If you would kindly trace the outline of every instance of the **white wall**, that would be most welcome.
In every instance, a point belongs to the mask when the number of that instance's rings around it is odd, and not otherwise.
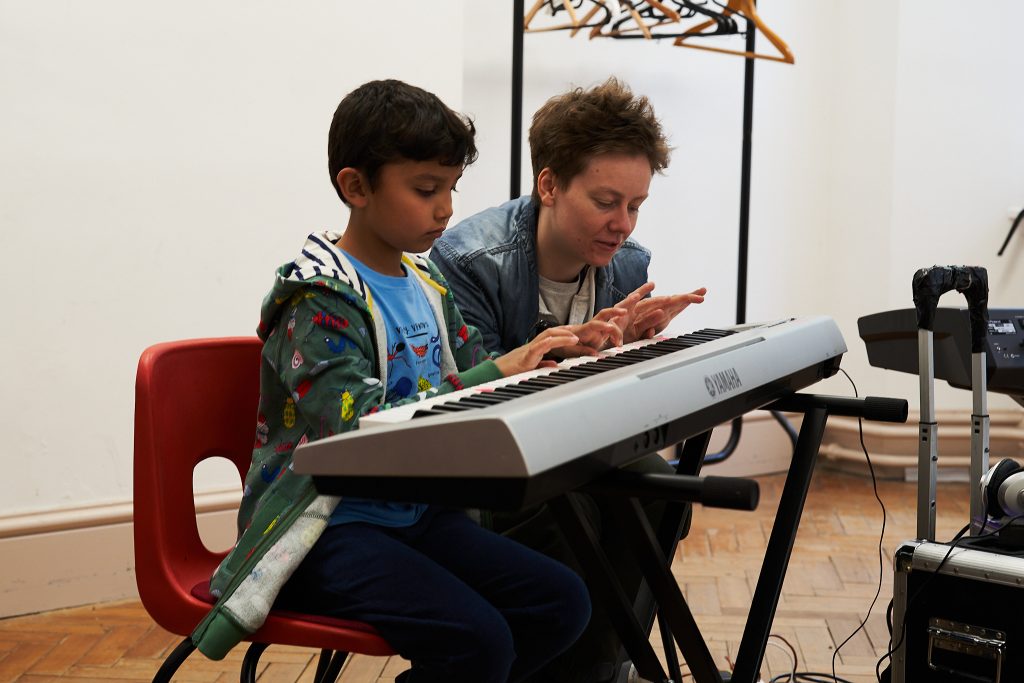
[[[344,225],[345,213],[329,182],[326,157],[327,130],[339,98],[366,80],[393,76],[430,89],[457,106],[462,98],[462,4],[392,1],[386,14],[377,3],[186,2],[169,5],[123,0],[18,2],[0,1],[0,252],[4,255],[3,288],[7,302],[0,354],[6,365],[0,385],[0,456],[0,514],[130,499],[134,373],[140,352],[153,342],[192,337],[254,334],[261,297],[271,283],[273,269],[294,254],[309,230]]]
[[[963,4],[947,1],[903,3],[899,16],[899,41],[896,68],[898,86],[893,118],[892,183],[892,210],[887,307],[894,308],[909,300],[910,280],[915,268],[936,263],[968,263],[986,266],[989,274],[989,307],[1024,307],[1024,235],[1016,235],[1002,258],[995,256],[1009,229],[1008,208],[1024,206],[1021,159],[1024,155],[1024,94],[1018,86],[1024,71],[1024,55],[1019,48],[1017,27],[1024,21],[1024,5],[1008,0],[985,4],[985,28],[974,33],[964,24]],[[937,399],[939,406],[966,407],[970,403],[968,393],[945,387]],[[964,306],[964,298],[952,292],[943,298],[943,305]],[[994,396],[990,407],[1018,407],[1004,396]],[[912,376],[896,380],[910,392],[915,392],[916,382]]]
[[[342,94],[370,78],[397,77],[427,88],[477,118],[481,156],[460,185],[461,216],[508,198],[510,3],[436,2],[348,3],[188,2],[171,6],[113,0],[89,3],[0,1],[0,250],[6,261],[1,280],[8,299],[0,351],[7,364],[0,387],[0,515],[130,499],[134,371],[141,349],[160,340],[251,333],[271,272],[312,228],[343,225],[344,214],[327,180],[325,146],[329,117]],[[1024,5],[1007,0],[987,2],[984,31],[965,19],[963,4],[945,0],[762,0],[761,16],[794,49],[796,65],[757,62],[748,320],[819,312],[839,320],[851,349],[844,363],[865,393],[906,395],[916,405],[916,379],[868,368],[855,320],[866,313],[910,305],[909,279],[916,268],[934,263],[978,263],[991,269],[992,305],[1022,305],[1021,234],[1000,261],[994,256],[1009,226],[1006,208],[1024,205],[1017,161],[1024,151],[1024,96],[1016,88],[1024,65],[1011,28],[1024,22]],[[636,236],[655,251],[652,275],[664,292],[709,286],[709,302],[684,314],[674,330],[729,323],[734,319],[743,64],[740,58],[656,44],[594,40],[559,33],[526,35],[524,122],[546,98],[572,85],[592,85],[614,72],[651,97],[676,149],[669,172],[656,179]],[[940,407],[965,407],[968,394],[951,390],[939,395]],[[847,393],[846,380],[831,380],[824,390]],[[523,151],[523,190],[529,188],[529,160]]]

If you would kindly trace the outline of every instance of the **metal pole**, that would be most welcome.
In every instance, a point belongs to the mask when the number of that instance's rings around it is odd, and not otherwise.
[[[521,156],[523,76],[524,0],[514,0],[513,23],[511,122],[510,200],[520,197]]]
[[[935,541],[937,458],[937,424],[935,418],[934,381],[933,330],[918,328],[918,345],[920,392],[920,402],[918,474],[917,521],[917,536],[918,540]]]
[[[739,250],[737,280],[737,297],[736,324],[746,323],[747,274],[748,262],[748,242],[750,207],[752,127],[754,84],[754,58],[748,56],[745,61],[742,149],[739,236]],[[756,28],[752,21],[747,18],[746,35],[746,52],[753,54],[755,49],[755,38]]]
[[[971,525],[970,536],[979,535],[986,521],[986,501],[978,484],[989,470],[990,422],[987,405],[987,355],[985,351],[972,353],[972,383],[973,405],[970,473],[971,489]]]

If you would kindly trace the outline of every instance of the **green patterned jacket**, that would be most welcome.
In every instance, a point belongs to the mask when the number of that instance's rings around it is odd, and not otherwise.
[[[258,334],[264,341],[260,373],[260,398],[252,464],[247,475],[238,520],[239,540],[211,578],[211,591],[218,599],[210,613],[195,629],[191,638],[204,655],[217,660],[263,623],[279,591],[323,531],[339,497],[318,495],[309,476],[295,474],[291,468],[294,449],[304,442],[357,428],[360,415],[391,407],[383,402],[387,383],[387,337],[380,318],[373,315],[373,296],[343,253],[333,244],[341,235],[329,232],[310,235],[299,258],[277,270],[275,284],[263,303]],[[401,402],[406,403],[501,377],[477,330],[466,326],[441,273],[424,257],[406,255],[403,260],[424,289],[440,330],[442,384]]]

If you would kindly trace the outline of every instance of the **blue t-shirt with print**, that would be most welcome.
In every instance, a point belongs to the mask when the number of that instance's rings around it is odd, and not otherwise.
[[[402,263],[405,276],[390,276],[379,273],[344,252],[372,294],[373,315],[381,319],[387,334],[387,373],[386,402],[398,401],[440,384],[441,377],[440,366],[441,346],[438,326],[428,300],[414,274]],[[401,503],[344,497],[332,515],[330,525],[359,521],[393,527],[408,526],[417,522],[426,508],[423,504]],[[415,457],[415,452],[410,452],[409,457]]]

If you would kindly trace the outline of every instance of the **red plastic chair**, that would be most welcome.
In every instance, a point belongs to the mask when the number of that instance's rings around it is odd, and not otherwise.
[[[144,606],[158,625],[173,633],[186,636],[158,670],[153,683],[168,681],[195,648],[188,636],[209,610],[214,599],[208,593],[208,579],[226,553],[210,552],[199,537],[193,493],[193,469],[204,459],[220,456],[233,461],[242,478],[250,465],[257,408],[261,342],[253,337],[190,340],[157,344],[145,350],[139,361],[136,386],[134,474],[134,533],[137,586]],[[273,610],[262,627],[248,639],[252,642],[243,661],[240,681],[254,682],[258,658],[270,643],[321,648],[315,681],[322,683],[335,681],[349,652],[381,656],[395,654],[388,644],[368,625],[357,622]]]

